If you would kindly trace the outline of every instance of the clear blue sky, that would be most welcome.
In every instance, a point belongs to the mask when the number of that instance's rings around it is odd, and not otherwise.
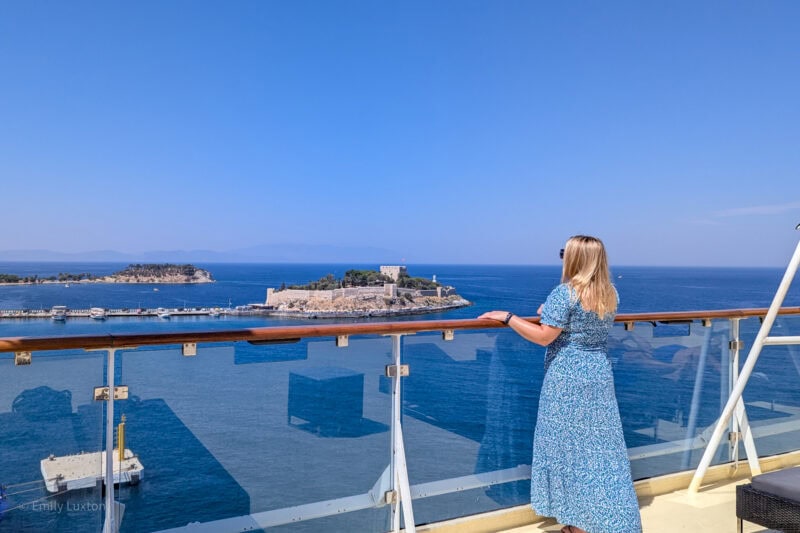
[[[745,2],[328,1],[270,1],[34,2],[0,2],[0,166],[2,218],[0,250],[227,250],[254,245],[288,243],[388,247],[410,263],[557,263],[557,250],[569,235],[588,232],[605,239],[614,265],[785,266],[800,236],[793,228],[800,220],[800,2],[787,1]]]

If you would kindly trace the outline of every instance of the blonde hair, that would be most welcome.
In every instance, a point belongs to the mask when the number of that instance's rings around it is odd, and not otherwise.
[[[584,310],[596,312],[602,319],[607,313],[615,314],[617,307],[617,295],[611,281],[606,252],[601,240],[594,237],[582,235],[577,235],[572,237],[567,241],[564,252],[561,283],[567,283],[574,291]]]

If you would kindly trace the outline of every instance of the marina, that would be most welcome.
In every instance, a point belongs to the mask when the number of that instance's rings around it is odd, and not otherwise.
[[[55,321],[64,321],[70,318],[89,318],[101,321],[107,318],[138,317],[153,317],[168,318],[172,316],[201,316],[216,317],[224,315],[258,314],[260,308],[248,306],[240,306],[234,309],[220,308],[137,308],[106,309],[95,307],[88,309],[71,309],[64,306],[55,306],[50,310],[40,309],[36,310],[24,309],[0,309],[0,319],[51,319]]]

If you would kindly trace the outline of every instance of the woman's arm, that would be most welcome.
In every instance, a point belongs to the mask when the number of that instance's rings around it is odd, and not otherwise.
[[[508,324],[514,331],[527,340],[540,345],[546,346],[552,343],[558,336],[563,329],[552,326],[531,323],[513,314]],[[503,323],[506,319],[508,312],[504,311],[490,311],[479,316],[478,319],[488,319],[497,321]]]

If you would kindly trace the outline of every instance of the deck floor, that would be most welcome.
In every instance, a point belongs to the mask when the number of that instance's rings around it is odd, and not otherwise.
[[[696,496],[689,495],[686,489],[654,497],[639,499],[644,533],[666,533],[706,531],[711,532],[737,532],[737,524],[735,509],[735,485],[748,482],[744,481],[721,483],[704,487]],[[562,526],[551,519],[537,524],[503,530],[505,533],[559,533]],[[744,531],[748,533],[773,531],[752,523],[744,522]]]

